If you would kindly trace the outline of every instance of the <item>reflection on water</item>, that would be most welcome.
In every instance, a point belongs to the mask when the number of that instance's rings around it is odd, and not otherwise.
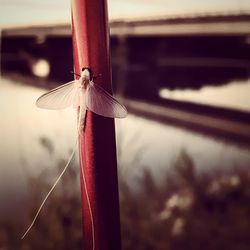
[[[32,70],[34,75],[40,77],[46,77],[48,76],[50,71],[50,67],[49,62],[44,59],[39,59],[41,60],[38,60],[32,64]]]
[[[166,88],[160,89],[159,93],[160,97],[165,98],[181,101],[187,101],[196,103],[201,104],[206,104],[216,106],[229,108],[242,110],[250,112],[250,100],[249,96],[250,90],[250,80],[241,82],[236,81],[220,86],[206,86],[202,87],[199,91],[190,89],[180,90],[181,89],[170,90]]]
[[[45,168],[53,168],[59,160],[67,157],[74,144],[76,127],[76,117],[75,110],[70,108],[65,110],[57,111],[53,111],[38,109],[35,105],[35,101],[45,90],[28,86],[20,85],[7,79],[1,79],[0,92],[0,112],[2,118],[0,140],[3,142],[0,150],[1,168],[1,186],[7,187],[15,185],[20,192],[26,192],[24,186],[27,176],[39,174]],[[185,130],[162,124],[142,118],[137,117],[132,114],[126,119],[116,121],[118,148],[118,156],[121,176],[126,176],[126,178],[131,184],[143,174],[143,169],[150,169],[155,177],[155,178],[160,179],[162,171],[171,166],[180,153],[184,150],[193,160],[199,171],[224,167],[231,170],[234,166],[241,167],[246,167],[250,162],[250,157],[249,150],[225,143],[216,139],[193,133]]]
[[[67,157],[74,144],[75,119],[75,112],[71,110],[49,112],[36,108],[35,103],[38,96],[42,94],[44,90],[28,87],[3,79],[1,79],[0,86],[0,101],[1,127],[0,140],[2,144],[0,151],[1,168],[0,181],[0,199],[2,204],[1,209],[5,210],[3,206],[9,210],[13,207],[13,202],[23,204],[23,196],[27,191],[27,177],[35,174],[39,174],[45,168],[53,168],[58,160]],[[54,152],[52,157],[41,143],[42,138],[46,138],[53,143]]]
[[[145,169],[150,169],[155,177],[159,180],[164,172],[173,165],[175,161],[183,150],[190,156],[199,172],[224,168],[227,170],[231,170],[235,167],[245,167],[249,166],[250,160],[250,153],[248,149],[238,148],[237,146],[231,145],[213,138],[189,132],[185,130],[169,126],[163,125],[159,123],[130,115],[129,118],[124,121],[116,121],[117,126],[118,146],[121,152],[119,159],[120,160],[121,174],[125,174],[127,179],[131,180],[131,183],[136,183],[134,181],[143,175]]]

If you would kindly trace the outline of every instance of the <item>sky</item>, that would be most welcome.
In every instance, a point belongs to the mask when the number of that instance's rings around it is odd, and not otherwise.
[[[192,14],[212,12],[227,12],[250,11],[250,0],[192,0],[108,0],[109,15],[110,19],[123,18],[129,18],[145,16],[162,16],[184,14]],[[18,25],[50,23],[66,22],[70,22],[70,0],[23,0],[0,0],[0,27],[7,26],[14,26]]]

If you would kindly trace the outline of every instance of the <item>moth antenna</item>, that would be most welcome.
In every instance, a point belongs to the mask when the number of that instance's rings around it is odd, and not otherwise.
[[[69,72],[77,76],[81,77],[82,76],[72,71]]]
[[[102,76],[102,74],[98,74],[98,75],[92,77],[92,81],[93,81]]]

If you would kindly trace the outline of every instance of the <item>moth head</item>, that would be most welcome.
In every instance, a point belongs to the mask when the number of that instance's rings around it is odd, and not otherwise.
[[[91,72],[90,68],[82,68],[81,77],[82,77],[87,80],[90,80],[91,78]]]

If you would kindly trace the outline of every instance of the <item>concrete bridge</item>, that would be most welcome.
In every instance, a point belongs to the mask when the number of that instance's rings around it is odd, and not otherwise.
[[[110,20],[110,30],[111,36],[158,36],[189,35],[196,36],[216,35],[239,36],[248,36],[250,33],[249,23],[250,25],[250,11],[245,12],[219,13],[210,13],[187,15],[183,15],[163,17],[151,17],[134,19]],[[19,36],[34,36],[40,39],[49,36],[71,36],[71,24],[59,23],[57,24],[47,24],[8,28],[4,29],[2,33],[4,37]]]
[[[126,97],[129,108],[139,114],[154,117],[156,113],[162,122],[168,122],[213,134],[245,144],[250,145],[250,112],[244,112],[216,107],[201,105],[178,101],[159,99],[159,88],[178,89],[199,89],[203,86],[210,85],[224,85],[232,81],[243,81],[250,78],[250,12],[240,12],[238,13],[219,13],[162,17],[150,17],[137,19],[115,20],[110,20],[111,45],[114,87],[117,93]],[[71,38],[71,24],[55,24],[7,28],[2,30],[2,72],[17,72],[30,76],[34,75],[34,66],[42,60],[48,61],[49,71],[45,81],[67,82],[73,78],[70,72],[73,64]],[[142,102],[152,103],[150,107],[136,103],[132,99]]]

